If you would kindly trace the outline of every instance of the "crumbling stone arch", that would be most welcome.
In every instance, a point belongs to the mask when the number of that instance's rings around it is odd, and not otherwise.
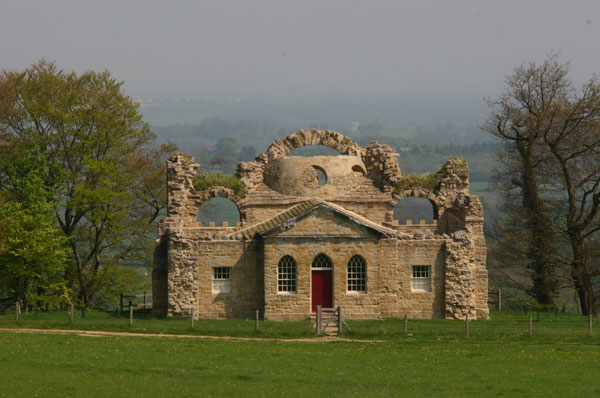
[[[271,144],[265,153],[268,158],[278,158],[283,157],[293,150],[298,148],[310,145],[319,145],[329,147],[336,150],[344,155],[358,155],[362,153],[361,147],[350,139],[337,132],[330,130],[323,130],[310,129],[306,130],[302,130],[275,141]]]
[[[413,189],[408,189],[393,193],[394,203],[394,207],[403,199],[410,197],[423,198],[428,200],[432,206],[433,210],[433,220],[439,220],[440,213],[441,207],[438,196],[431,191],[425,188],[417,188]]]
[[[267,151],[258,156],[253,162],[241,162],[238,166],[237,175],[249,189],[253,189],[263,182],[265,173],[270,161],[276,159],[284,157],[293,150],[302,147],[312,145],[320,145],[332,148],[343,155],[360,156],[366,167],[365,173],[383,192],[390,193],[402,176],[397,160],[398,154],[388,145],[372,142],[367,146],[361,146],[354,142],[350,138],[331,130],[323,130],[309,129],[300,131],[277,140],[270,145]]]
[[[199,190],[196,195],[193,196],[194,204],[196,210],[195,217],[197,217],[201,206],[206,202],[214,198],[222,198],[230,200],[236,207],[238,212],[240,222],[243,218],[243,213],[240,209],[240,202],[244,199],[233,190],[233,189],[221,186],[213,186],[203,190]]]

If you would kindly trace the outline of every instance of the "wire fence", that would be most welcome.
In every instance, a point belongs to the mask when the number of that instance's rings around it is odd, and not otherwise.
[[[73,306],[61,311],[35,311],[21,314],[16,310],[0,316],[0,328],[74,329],[89,330],[122,331],[149,333],[222,335],[235,336],[252,336],[258,334],[265,337],[308,337],[315,334],[314,326],[309,319],[301,321],[272,321],[264,320],[264,313],[259,311],[230,314],[231,319],[209,319],[190,316],[186,318],[181,317],[155,318],[149,309],[130,307],[121,312],[119,308],[115,311],[96,310]],[[382,320],[346,320],[351,332],[344,328],[342,335],[355,338],[396,339],[417,337],[434,340],[441,338],[460,339],[465,338],[498,341],[510,341],[529,338],[546,339],[557,341],[580,341],[585,338],[600,344],[600,326],[596,317],[571,314],[534,312],[528,314],[500,312],[492,311],[490,319],[466,320],[393,318]]]
[[[300,337],[316,333],[311,320],[279,322],[266,320],[263,309],[222,313],[196,313],[191,309],[179,317],[157,317],[152,308],[152,295],[146,291],[138,294],[123,294],[111,305],[107,305],[100,309],[91,309],[84,306],[63,303],[53,308],[48,306],[40,308],[15,302],[11,305],[4,303],[4,310],[0,317],[0,327],[17,328],[60,328],[131,331],[183,334],[190,333],[214,335],[251,336],[257,332],[263,335],[278,337]],[[477,338],[497,340],[517,339],[531,337],[559,340],[576,340],[587,336],[597,340],[600,336],[600,331],[597,318],[565,312],[564,309],[550,312],[535,311],[529,306],[524,306],[518,311],[497,311],[506,308],[501,290],[489,293],[491,314],[490,319],[466,320],[426,319],[393,318],[382,320],[347,321],[351,331],[342,331],[347,337],[392,339],[406,337],[445,338]]]

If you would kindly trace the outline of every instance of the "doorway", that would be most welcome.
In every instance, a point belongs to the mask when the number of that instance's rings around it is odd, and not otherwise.
[[[312,312],[315,313],[318,305],[324,308],[333,308],[333,291],[332,287],[333,279],[333,265],[331,259],[327,256],[323,254],[319,254],[313,261],[311,274],[312,278],[311,298],[312,308]]]

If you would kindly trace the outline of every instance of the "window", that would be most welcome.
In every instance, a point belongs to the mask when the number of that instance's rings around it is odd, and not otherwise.
[[[412,266],[412,277],[411,286],[413,291],[427,291],[427,292],[431,291],[431,281],[430,266]]]
[[[232,289],[231,276],[231,267],[213,267],[213,271],[212,290],[213,293],[231,293]]]
[[[313,261],[312,266],[313,269],[332,269],[333,267],[331,259],[326,255],[324,254],[318,254]]]
[[[297,288],[296,263],[294,259],[291,256],[287,255],[280,259],[278,266],[278,292],[288,292],[295,293]]]
[[[349,291],[366,292],[366,262],[362,257],[358,255],[354,255],[348,262],[347,275],[347,290]]]

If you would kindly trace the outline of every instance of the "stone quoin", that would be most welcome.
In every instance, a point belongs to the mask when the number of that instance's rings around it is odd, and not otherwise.
[[[469,194],[468,165],[462,158],[451,158],[438,171],[427,176],[403,176],[393,148],[374,142],[362,147],[338,132],[309,129],[277,140],[253,162],[239,163],[236,175],[245,188],[241,191],[225,186],[211,186],[197,190],[193,180],[201,168],[190,155],[179,153],[167,161],[168,215],[160,223],[153,265],[153,310],[157,316],[189,316],[193,307],[196,318],[226,318],[253,314],[257,309],[269,320],[299,320],[309,318],[317,305],[343,307],[345,319],[379,319],[390,317],[433,318],[475,319],[488,317],[487,297],[488,279],[482,205],[477,197]],[[204,225],[197,220],[198,207],[213,196],[231,199],[238,207],[241,221],[236,225]],[[423,197],[432,203],[434,222],[400,225],[393,218],[394,206],[405,197]],[[341,155],[305,157],[286,156],[294,149],[309,145],[323,145],[339,151]],[[325,176],[327,182],[318,181],[319,172]]]

